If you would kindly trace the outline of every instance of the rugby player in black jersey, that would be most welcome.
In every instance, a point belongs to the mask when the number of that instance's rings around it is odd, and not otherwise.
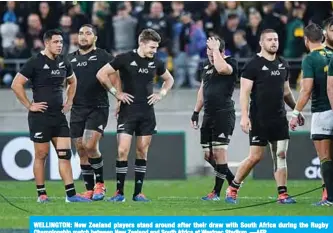
[[[69,129],[65,114],[71,110],[76,89],[76,78],[71,65],[61,54],[63,46],[63,38],[60,30],[50,30],[45,33],[43,38],[45,47],[45,50],[30,58],[16,76],[12,84],[12,88],[17,97],[20,101],[28,110],[28,119],[30,135],[30,139],[34,142],[35,155],[33,168],[38,196],[37,201],[43,203],[49,201],[45,186],[45,177],[44,175],[46,158],[50,150],[50,146],[49,142],[51,141],[58,155],[59,161],[59,169],[60,175],[65,184],[66,196],[66,202],[87,202],[92,200],[77,195],[73,181],[72,169],[70,161],[72,155]],[[24,86],[28,79],[32,84],[33,99],[31,102],[27,97]],[[67,83],[67,98],[63,102],[63,92],[65,79]]]
[[[96,29],[91,24],[85,24],[79,30],[79,49],[68,55],[68,61],[70,61],[77,78],[77,87],[70,118],[70,128],[71,136],[74,141],[77,151],[80,157],[80,163],[83,179],[87,190],[81,195],[93,200],[101,200],[104,198],[106,189],[104,184],[103,171],[103,159],[98,147],[99,142],[107,125],[109,113],[109,104],[108,93],[104,86],[104,80],[98,80],[96,76],[99,69],[109,62],[113,59],[112,55],[108,53],[104,50],[96,47],[95,44],[98,38],[96,34]]]
[[[152,29],[144,29],[139,36],[139,46],[136,50],[118,55],[111,63],[106,65],[98,72],[97,77],[101,79],[105,79],[109,75],[119,71],[122,86],[121,90],[110,86],[110,91],[116,98],[121,100],[121,104],[118,116],[117,124],[118,142],[118,155],[116,163],[117,183],[117,190],[114,196],[108,200],[119,202],[125,201],[124,190],[124,184],[127,171],[128,155],[130,148],[134,132],[137,140],[136,149],[135,172],[135,186],[132,198],[135,201],[140,201],[144,202],[149,201],[142,192],[142,187],[146,171],[147,155],[152,136],[156,131],[156,121],[154,109],[154,105],[166,95],[173,85],[174,81],[173,77],[163,64],[155,55],[161,39],[160,35]],[[163,85],[159,93],[154,93],[153,86],[153,80],[155,75],[159,75],[164,81]],[[119,98],[124,96],[122,90],[126,92],[126,100]]]
[[[236,204],[237,193],[241,183],[247,176],[252,169],[263,157],[266,146],[270,144],[272,159],[273,157],[274,176],[277,184],[278,196],[278,202],[284,204],[292,204],[296,201],[287,194],[287,160],[286,160],[289,138],[289,127],[286,115],[285,103],[293,110],[295,106],[295,101],[289,86],[289,66],[286,60],[276,55],[279,46],[278,35],[273,29],[266,29],[261,34],[260,40],[261,52],[255,55],[245,66],[241,76],[240,105],[241,103],[241,120],[240,124],[243,131],[249,134],[250,146],[250,150],[249,155],[240,165],[233,181],[227,190],[226,202]],[[304,125],[304,118],[302,114],[298,114],[297,118],[300,125]],[[248,110],[250,97],[250,110]]]
[[[198,129],[199,113],[203,106],[204,114],[201,129],[201,143],[205,156],[205,160],[211,164],[215,170],[215,185],[211,193],[201,199],[203,200],[211,200],[215,201],[220,200],[220,191],[226,178],[230,185],[234,177],[227,164],[227,151],[233,132],[235,124],[235,112],[234,103],[232,97],[238,74],[238,66],[235,58],[224,56],[225,42],[218,38],[212,37],[207,40],[207,52],[208,60],[204,65],[201,86],[198,92],[197,100],[191,120],[193,128]]]

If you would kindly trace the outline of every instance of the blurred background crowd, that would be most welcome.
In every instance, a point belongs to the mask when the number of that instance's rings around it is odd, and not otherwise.
[[[320,24],[332,14],[332,2],[294,2],[286,1],[276,2],[234,1],[202,2],[198,1],[186,2],[175,1],[171,2],[153,2],[149,1],[123,2],[103,1],[89,2],[83,1],[71,2],[19,2],[9,1],[0,3],[0,68],[1,86],[6,88],[10,85],[12,78],[26,59],[43,49],[42,35],[48,29],[58,28],[62,30],[64,41],[64,55],[78,49],[78,29],[83,24],[90,23],[96,26],[98,33],[97,46],[105,49],[114,55],[134,49],[137,45],[137,36],[143,28],[152,28],[159,32],[162,37],[162,41],[157,55],[162,59],[175,76],[175,88],[195,88],[199,86],[199,80],[198,75],[202,61],[206,58],[205,50],[207,37],[217,35],[224,39],[226,43],[226,54],[238,58],[240,65],[259,50],[258,44],[260,32],[267,28],[275,29],[279,35],[280,48],[278,53],[296,64],[294,68],[297,76],[301,58],[306,52],[303,41],[303,29],[310,21]]]

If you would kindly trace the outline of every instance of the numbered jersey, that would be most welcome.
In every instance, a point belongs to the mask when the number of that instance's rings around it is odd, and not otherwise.
[[[319,48],[312,51],[303,59],[302,64],[303,79],[309,78],[313,79],[312,101],[311,108],[311,112],[323,112],[331,109],[331,108],[327,94],[327,76],[329,61],[330,63],[331,54],[326,51],[323,46]]]

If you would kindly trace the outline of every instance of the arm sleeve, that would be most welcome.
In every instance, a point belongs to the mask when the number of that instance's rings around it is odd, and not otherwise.
[[[314,78],[314,71],[311,58],[308,56],[307,56],[303,59],[302,64],[303,79],[304,78]]]
[[[165,65],[162,61],[158,60],[156,60],[156,71],[158,72],[156,72],[158,76],[163,75],[166,71]]]
[[[328,72],[328,76],[333,76],[333,59],[331,59],[329,63]]]
[[[256,78],[256,68],[254,63],[252,59],[251,61],[250,61],[246,64],[245,64],[243,68],[241,77],[247,79],[254,81]]]
[[[238,74],[238,62],[233,58],[229,59],[226,61],[230,66],[231,66],[233,70],[233,74],[239,75]]]
[[[67,74],[66,72],[66,77],[69,77],[73,75],[73,70],[71,62],[70,63],[67,59],[65,60],[66,66],[66,70]]]
[[[284,65],[286,69],[286,74],[285,81],[288,81],[289,80],[290,72],[290,67],[288,62],[286,61],[284,61]]]
[[[19,73],[26,77],[27,79],[31,80],[33,76],[34,70],[34,63],[35,63],[33,58],[30,58],[24,65],[21,69]]]
[[[123,55],[119,55],[117,56],[110,62],[109,63],[112,67],[113,69],[117,71],[117,70],[121,69],[122,65],[123,67],[124,60]]]

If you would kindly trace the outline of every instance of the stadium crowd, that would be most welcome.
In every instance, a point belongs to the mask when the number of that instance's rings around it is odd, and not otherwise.
[[[97,27],[98,35],[97,46],[105,49],[114,55],[136,48],[137,44],[136,38],[143,28],[152,28],[159,32],[163,40],[157,54],[174,74],[176,88],[187,86],[193,88],[200,86],[197,75],[201,60],[206,58],[205,49],[207,36],[218,35],[226,41],[226,54],[238,58],[248,58],[258,51],[259,36],[262,30],[272,28],[278,32],[280,40],[280,45],[278,53],[286,58],[301,58],[306,52],[303,41],[303,28],[310,22],[321,24],[323,20],[329,17],[332,11],[332,2],[257,2],[251,1],[241,2],[237,1],[201,2],[146,2],[142,1],[132,2],[80,2],[19,2],[9,1],[0,3],[0,42],[0,74],[2,81],[2,86],[9,86],[15,72],[10,73],[8,67],[4,65],[3,59],[26,59],[43,49],[42,35],[47,29],[58,28],[63,32],[64,44],[63,53],[67,54],[78,49],[78,28],[85,23],[90,23]]]

